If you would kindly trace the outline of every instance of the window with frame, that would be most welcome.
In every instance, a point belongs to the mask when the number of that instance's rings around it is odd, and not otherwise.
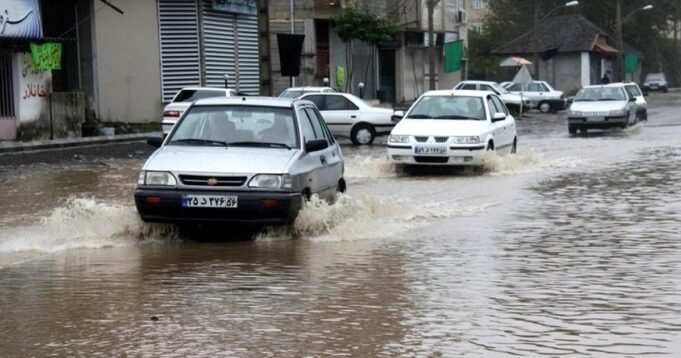
[[[501,99],[495,96],[492,96],[492,99],[495,104],[497,109],[499,110],[498,113],[503,113],[507,115],[509,114],[506,106]]]
[[[313,121],[313,125],[316,121],[321,126],[324,136],[330,144],[335,142],[334,138],[321,116],[313,107],[308,107],[304,109],[309,117]]]
[[[473,0],[473,8],[476,9],[484,9],[486,6],[486,0]]]
[[[326,102],[325,100],[326,96],[322,95],[313,95],[303,98],[306,100],[308,100],[314,103],[316,107],[320,110],[325,110],[326,106]]]
[[[497,93],[497,91],[491,86],[485,84],[481,84],[480,87],[481,90],[484,91],[488,91],[493,93]]]
[[[460,89],[467,90],[476,90],[476,85],[474,84],[466,83],[461,86]]]
[[[343,96],[339,95],[326,95],[326,110],[330,111],[339,110],[356,110],[359,108],[349,100]]]
[[[543,92],[544,90],[540,83],[532,83],[528,85],[528,92]]]
[[[312,121],[309,117],[306,111],[302,109],[298,111],[299,115],[299,120],[303,136],[303,144],[316,139],[320,139],[322,138],[317,138]]]

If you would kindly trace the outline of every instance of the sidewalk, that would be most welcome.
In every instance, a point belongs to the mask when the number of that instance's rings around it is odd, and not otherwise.
[[[142,133],[122,135],[89,137],[49,140],[44,140],[28,142],[0,142],[0,155],[12,153],[51,150],[107,144],[144,141],[148,136],[162,136],[161,132],[152,132],[148,133]]]

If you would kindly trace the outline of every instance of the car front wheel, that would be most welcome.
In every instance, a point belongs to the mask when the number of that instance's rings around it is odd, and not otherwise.
[[[351,132],[351,141],[356,145],[371,145],[374,141],[376,135],[375,130],[371,125],[364,123],[356,125]]]
[[[553,109],[550,103],[548,102],[544,101],[540,103],[539,103],[538,107],[541,113],[548,113],[552,112],[552,108]]]
[[[573,125],[568,125],[568,130],[570,135],[576,135],[577,133],[577,126]]]

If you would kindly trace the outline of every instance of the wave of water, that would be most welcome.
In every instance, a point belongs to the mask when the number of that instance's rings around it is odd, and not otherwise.
[[[91,198],[69,198],[64,204],[54,209],[51,213],[34,224],[0,229],[0,254],[27,252],[40,253],[46,253],[81,248],[98,248],[130,245],[145,240],[171,236],[175,235],[172,226],[144,224],[139,218],[134,207],[123,205],[117,205],[106,202],[99,202]]]

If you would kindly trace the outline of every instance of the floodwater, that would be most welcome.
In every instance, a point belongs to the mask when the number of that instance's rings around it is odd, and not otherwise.
[[[183,234],[167,226],[141,224],[130,201],[139,161],[113,160],[95,165],[46,166],[5,178],[0,196],[0,350],[2,356],[309,356],[418,356],[593,355],[597,356],[676,355],[681,351],[681,141],[681,123],[675,103],[653,106],[648,123],[625,130],[590,133],[588,137],[569,138],[563,117],[536,115],[519,123],[520,147],[517,156],[488,157],[482,170],[399,172],[385,160],[385,148],[344,148],[350,190],[332,205],[313,200],[292,228],[267,230],[254,239],[242,240],[228,227],[212,233],[209,241]]]

